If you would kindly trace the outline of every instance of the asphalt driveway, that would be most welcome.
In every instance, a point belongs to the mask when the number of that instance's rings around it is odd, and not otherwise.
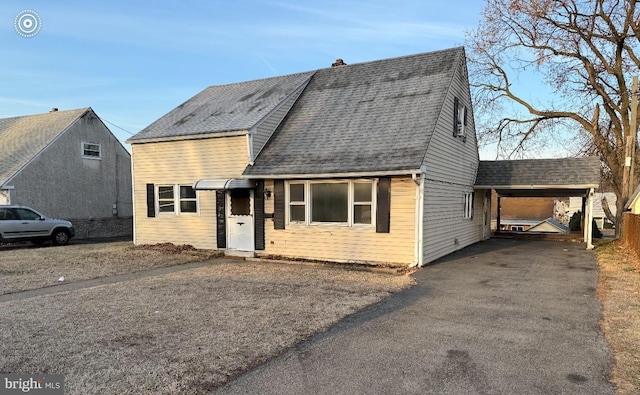
[[[218,390],[222,394],[392,394],[455,393],[486,394],[610,394],[614,391],[608,380],[612,359],[611,352],[599,328],[601,308],[596,297],[597,267],[593,252],[584,250],[583,244],[492,239],[475,245],[441,260],[415,273],[417,285],[345,319],[326,332],[316,336],[263,365],[237,378]]]

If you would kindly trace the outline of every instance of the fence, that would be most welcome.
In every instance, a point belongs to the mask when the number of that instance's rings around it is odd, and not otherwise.
[[[623,233],[623,240],[627,247],[634,251],[638,255],[640,256],[640,215],[625,212],[623,215],[622,227]]]

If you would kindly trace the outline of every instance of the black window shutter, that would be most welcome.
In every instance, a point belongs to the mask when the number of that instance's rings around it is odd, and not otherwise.
[[[285,197],[284,180],[274,180],[274,229],[285,229]]]
[[[390,233],[390,196],[391,179],[387,177],[384,178],[380,178],[378,182],[377,199],[376,228],[377,233]]]
[[[216,190],[216,228],[217,248],[226,248],[226,192],[223,190]]]
[[[156,215],[155,204],[155,188],[154,184],[146,184],[147,202],[147,217],[155,217]]]
[[[459,102],[457,97],[454,97],[453,116],[453,136],[456,137],[458,136],[458,110]]]
[[[254,233],[255,239],[255,250],[265,250],[265,230],[264,223],[265,225],[264,206],[264,181],[260,180],[257,184],[254,194],[254,202],[255,222]]]

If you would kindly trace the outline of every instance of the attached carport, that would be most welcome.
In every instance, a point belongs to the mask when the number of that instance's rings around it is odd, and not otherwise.
[[[475,189],[495,190],[498,196],[498,204],[497,229],[500,230],[500,197],[583,197],[584,203],[583,217],[585,226],[583,226],[584,240],[587,245],[587,249],[592,249],[592,226],[594,189],[599,187],[600,179],[600,160],[596,157],[585,157],[581,158],[545,159],[486,161],[480,161],[475,185]]]

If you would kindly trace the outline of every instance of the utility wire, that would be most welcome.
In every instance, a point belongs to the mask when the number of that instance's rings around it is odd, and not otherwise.
[[[102,117],[100,117],[100,119],[109,124],[133,136],[136,133],[133,133],[111,122]]]

